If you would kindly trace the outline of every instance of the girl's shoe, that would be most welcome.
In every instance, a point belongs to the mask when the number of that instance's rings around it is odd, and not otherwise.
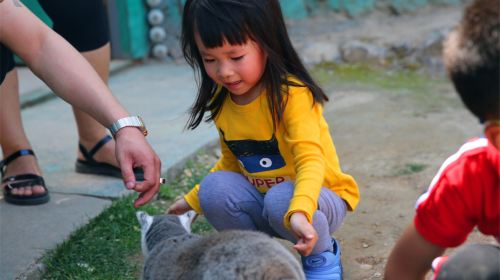
[[[333,252],[328,251],[315,255],[311,255],[306,257],[302,257],[302,263],[305,276],[307,280],[321,280],[325,279],[332,280],[342,280],[342,271],[341,256],[340,247],[335,239],[332,238]]]

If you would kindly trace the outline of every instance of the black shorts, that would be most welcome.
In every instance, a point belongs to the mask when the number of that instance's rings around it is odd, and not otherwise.
[[[53,23],[53,29],[80,52],[92,51],[101,47],[109,42],[109,29],[107,15],[103,0],[39,0],[40,5],[51,19]],[[12,52],[2,44],[0,44],[0,84],[4,81],[5,75],[14,68],[14,61]]]

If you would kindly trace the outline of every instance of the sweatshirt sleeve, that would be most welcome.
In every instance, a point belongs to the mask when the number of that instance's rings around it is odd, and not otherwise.
[[[322,117],[322,109],[320,104],[314,103],[312,94],[307,87],[297,87],[289,94],[283,117],[285,128],[285,140],[290,148],[292,153],[296,171],[295,190],[288,210],[284,218],[284,224],[288,229],[290,226],[290,218],[292,214],[299,211],[304,213],[311,224],[312,222],[312,217],[317,208],[317,203],[321,188],[324,181],[325,169],[324,154],[321,143],[320,125],[320,121]]]

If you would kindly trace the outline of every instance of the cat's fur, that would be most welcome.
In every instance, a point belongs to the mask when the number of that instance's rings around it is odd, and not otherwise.
[[[190,224],[195,215],[192,211],[180,216],[170,215],[150,216],[143,212],[137,212],[137,217],[141,225],[143,251],[146,257],[144,266],[143,279],[148,280],[168,279],[177,280],[181,279],[192,280],[202,279],[207,280],[269,279],[305,279],[301,266],[295,257],[277,241],[262,233],[251,231],[224,231],[205,236],[201,236],[190,233]]]

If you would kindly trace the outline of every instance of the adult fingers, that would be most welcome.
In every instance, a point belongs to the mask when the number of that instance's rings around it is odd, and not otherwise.
[[[138,197],[134,202],[134,207],[136,208],[138,207],[146,204],[155,196],[159,189],[159,185],[157,186],[155,186],[144,192],[141,192]]]
[[[151,164],[145,165],[143,166],[144,174],[144,181],[140,183],[136,184],[135,190],[141,193],[134,203],[134,206],[137,207],[145,204],[149,202],[156,194],[159,190],[160,184],[160,174],[161,164],[157,156],[155,156]]]
[[[136,186],[136,182],[135,175],[133,171],[133,165],[132,161],[128,158],[123,158],[121,162],[120,161],[120,166],[124,183],[126,187],[126,188],[130,190],[135,188]]]
[[[160,182],[160,166],[158,158],[156,156],[152,156],[150,160],[143,160],[143,163],[139,165],[143,170],[144,174],[144,181],[137,183],[134,189],[138,192],[144,192],[154,187],[159,186]]]

